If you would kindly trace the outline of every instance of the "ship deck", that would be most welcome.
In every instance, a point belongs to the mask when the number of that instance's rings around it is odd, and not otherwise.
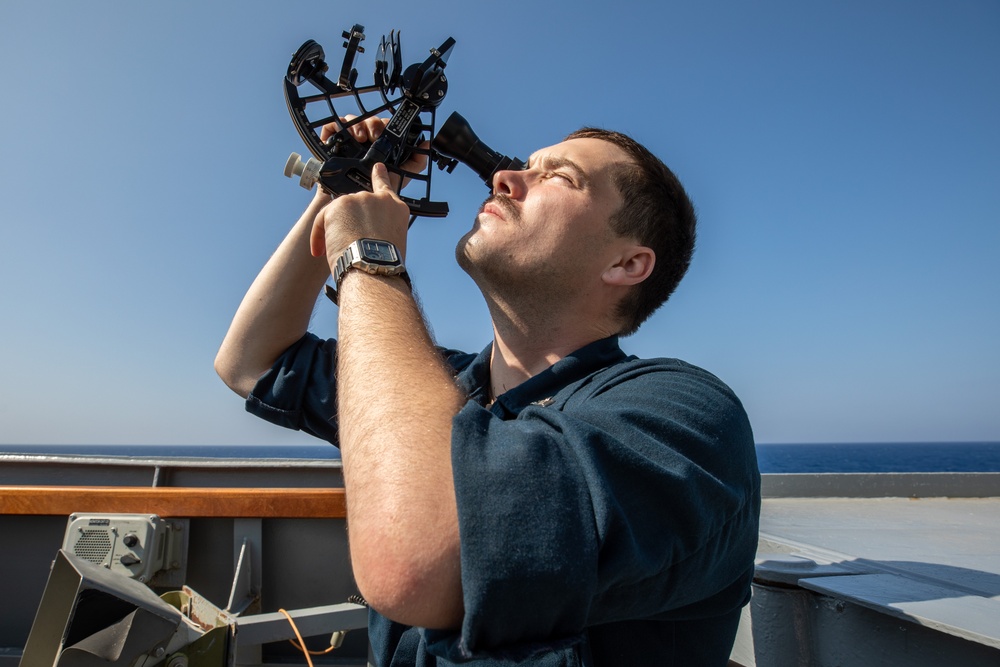
[[[825,474],[765,476],[754,599],[745,616],[733,661],[743,665],[806,664],[821,665],[883,665],[1000,664],[1000,473],[883,473],[879,474]]]

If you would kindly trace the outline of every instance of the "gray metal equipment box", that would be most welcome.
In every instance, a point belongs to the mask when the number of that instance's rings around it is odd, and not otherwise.
[[[160,586],[180,586],[184,579],[187,526],[187,520],[166,520],[154,514],[79,514],[70,515],[62,548],[77,557],[143,583]]]

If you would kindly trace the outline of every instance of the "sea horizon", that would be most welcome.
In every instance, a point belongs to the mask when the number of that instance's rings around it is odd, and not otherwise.
[[[920,442],[778,443],[758,443],[756,447],[761,473],[879,472],[1000,472],[1000,442],[990,441]],[[33,444],[0,444],[0,454],[110,456],[160,456],[164,457],[302,459],[334,460],[339,458],[339,451],[329,443],[314,444],[260,445],[215,445]]]

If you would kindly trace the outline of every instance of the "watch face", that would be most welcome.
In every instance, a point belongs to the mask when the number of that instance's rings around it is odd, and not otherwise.
[[[394,264],[399,262],[399,258],[397,254],[395,246],[390,243],[384,241],[368,239],[364,239],[360,242],[363,260],[387,264]]]

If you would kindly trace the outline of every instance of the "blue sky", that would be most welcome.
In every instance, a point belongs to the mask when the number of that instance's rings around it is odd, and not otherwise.
[[[281,83],[291,52],[310,37],[324,46],[333,68],[340,67],[342,31],[357,22],[366,26],[368,52],[359,58],[360,82],[369,83],[379,35],[401,29],[404,63],[415,62],[450,35],[458,41],[448,65],[450,88],[441,111],[460,111],[495,149],[523,157],[585,124],[625,131],[650,147],[680,175],[700,211],[699,244],[690,274],[670,302],[623,346],[639,356],[676,356],[706,367],[734,386],[749,410],[758,442],[1000,440],[1000,5],[993,0],[809,2],[619,2],[595,12],[578,2],[102,2],[0,1],[0,313],[0,443],[217,444],[304,443],[308,438],[255,420],[213,373],[212,358],[244,291],[310,197],[280,172],[290,151],[305,152],[285,109]],[[435,177],[434,198],[450,202],[448,219],[418,221],[411,233],[407,262],[437,339],[443,345],[478,350],[489,340],[488,316],[476,289],[453,262],[453,245],[470,224],[487,188],[463,167]],[[313,318],[317,332],[334,335],[336,309],[323,302]]]

